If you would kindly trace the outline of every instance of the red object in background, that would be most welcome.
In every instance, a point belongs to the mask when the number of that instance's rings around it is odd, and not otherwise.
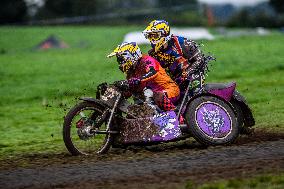
[[[210,27],[214,25],[215,21],[213,11],[212,13],[212,9],[208,4],[206,7],[206,14],[208,27],[209,25]]]
[[[63,48],[69,48],[69,45],[64,42],[60,40],[56,37],[53,35],[52,35],[47,38],[47,39],[43,41],[34,48],[36,49],[40,49],[44,50],[54,48],[60,49]]]
[[[51,44],[49,42],[45,42],[47,43],[42,44],[41,49],[47,49],[51,48]]]

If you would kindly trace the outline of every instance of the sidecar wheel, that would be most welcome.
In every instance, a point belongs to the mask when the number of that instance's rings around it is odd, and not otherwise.
[[[101,131],[106,131],[106,124],[107,118],[103,118],[103,113],[105,110],[105,108],[95,103],[89,102],[81,102],[73,107],[67,114],[64,119],[63,130],[63,138],[65,145],[69,152],[73,155],[88,155],[94,153],[102,154],[109,150],[113,140],[113,135],[105,133],[106,134],[92,134],[92,132],[88,133],[90,128],[97,122],[96,128]],[[82,115],[87,116],[82,118]]]
[[[240,131],[235,113],[231,106],[224,101],[216,97],[212,96],[202,96],[195,99],[189,104],[185,113],[186,122],[189,126],[189,129],[192,135],[196,140],[202,144],[207,145],[222,145],[226,144],[231,143],[238,137]]]

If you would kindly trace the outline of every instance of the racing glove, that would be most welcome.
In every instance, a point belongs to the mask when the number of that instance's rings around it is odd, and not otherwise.
[[[125,91],[129,89],[129,85],[127,80],[119,80],[121,81],[116,81],[115,80],[114,85],[121,90]]]
[[[128,84],[130,88],[133,88],[139,85],[140,85],[141,81],[140,79],[136,78],[132,78],[128,80]]]

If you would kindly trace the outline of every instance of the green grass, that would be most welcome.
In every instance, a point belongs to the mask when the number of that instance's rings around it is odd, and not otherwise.
[[[199,189],[280,189],[284,188],[284,173],[276,175],[269,174],[256,176],[251,178],[243,179],[245,178],[234,179],[224,180],[202,184],[198,186],[197,186],[191,182],[187,183],[185,188],[188,189],[194,188]]]
[[[63,118],[67,110],[77,102],[76,98],[82,96],[94,96],[98,84],[105,81],[110,82],[124,77],[118,69],[114,59],[107,59],[106,55],[114,49],[123,40],[123,36],[129,31],[142,31],[143,27],[73,27],[0,27],[0,124],[1,133],[0,142],[0,159],[11,157],[21,154],[40,153],[50,152],[55,153],[65,152],[61,134]],[[208,75],[207,82],[220,82],[237,81],[238,89],[247,99],[252,109],[256,119],[256,128],[270,128],[274,130],[283,130],[284,126],[284,86],[284,35],[274,34],[270,36],[260,37],[255,36],[230,39],[220,39],[213,41],[203,41],[204,49],[216,55],[217,61],[212,63],[211,71]],[[65,41],[71,48],[62,50],[34,51],[33,47],[51,34],[54,34]],[[142,46],[142,51],[147,52],[148,46]]]

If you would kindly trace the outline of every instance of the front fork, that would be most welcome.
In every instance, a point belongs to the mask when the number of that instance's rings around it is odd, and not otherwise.
[[[202,92],[203,90],[204,83],[205,81],[205,77],[203,72],[199,72],[191,74],[189,81],[188,79],[188,84],[185,92],[183,98],[180,108],[178,112],[178,119],[184,112],[185,108],[182,107],[193,97],[193,96]]]
[[[90,136],[92,136],[96,134],[105,134],[110,133],[114,134],[115,133],[119,133],[116,131],[110,131],[110,126],[113,119],[114,113],[117,107],[122,95],[119,93],[112,109],[107,108],[103,113],[98,120],[95,121],[95,123],[89,124],[91,125],[84,129],[85,135]],[[81,119],[76,123],[76,127],[79,129],[80,129],[89,121],[85,114],[82,112],[80,112]],[[99,130],[99,126],[104,122],[106,118],[110,113],[110,115],[108,121],[107,120],[106,130],[102,131],[103,130]],[[92,117],[91,118],[92,120]]]
[[[122,95],[121,93],[118,93],[117,98],[112,109],[107,109],[103,114],[101,119],[100,120],[100,124],[102,124],[102,123],[105,119],[110,112],[110,114],[109,119],[108,119],[106,127],[106,130],[104,131],[99,130],[98,127],[95,127],[95,129],[91,131],[95,134],[115,134],[119,132],[117,131],[111,131],[110,128],[111,123],[113,119],[114,113],[117,107]],[[98,122],[97,125],[99,125]]]
[[[110,114],[108,122],[106,127],[106,131],[109,131],[110,129],[110,125],[112,121],[114,113],[118,105],[119,100],[120,101],[122,94],[120,93],[118,93],[118,95],[113,107],[111,110],[111,114]]]

